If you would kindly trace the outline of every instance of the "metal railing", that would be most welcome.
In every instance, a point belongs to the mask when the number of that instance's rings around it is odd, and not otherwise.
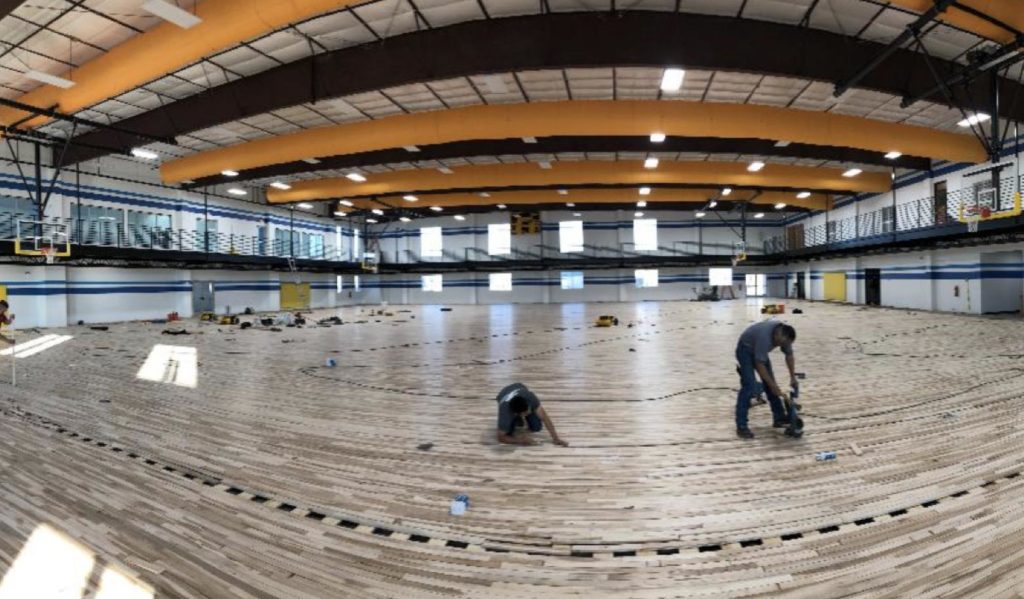
[[[958,222],[961,210],[969,202],[973,202],[978,190],[971,187],[948,192],[943,206],[941,202],[937,205],[933,196],[887,206],[868,212],[834,220],[808,227],[788,226],[783,234],[765,240],[762,248],[765,254],[778,254],[810,247],[824,246],[861,240],[869,240],[874,237],[882,238],[904,232],[944,226]],[[999,190],[999,205],[1005,208],[1013,205],[1015,195],[1024,185],[1024,176],[1001,179]]]

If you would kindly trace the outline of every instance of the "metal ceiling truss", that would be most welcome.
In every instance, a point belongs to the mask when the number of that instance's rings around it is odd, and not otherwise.
[[[298,105],[409,84],[476,75],[547,69],[683,64],[696,69],[750,72],[833,82],[843,78],[845,64],[866,64],[884,50],[887,58],[857,78],[860,86],[902,96],[914,97],[934,87],[935,82],[921,66],[919,52],[861,40],[853,44],[850,37],[811,28],[727,17],[683,13],[627,12],[613,14],[588,12],[536,15],[472,21],[435,29],[426,29],[369,44],[318,54],[238,79],[122,121],[123,127],[161,137],[180,135]],[[109,131],[89,131],[76,140],[99,146],[126,147]],[[74,163],[103,155],[99,151],[73,147],[68,156]],[[1003,101],[1003,117],[1024,121],[1024,106],[1014,107]],[[1000,95],[1008,99],[1022,84],[1001,79]],[[966,88],[973,94],[987,93],[988,83],[971,81]],[[956,64],[936,59],[941,71],[954,72]],[[962,104],[967,94],[956,91],[952,100]],[[729,36],[719,34],[727,28]]]

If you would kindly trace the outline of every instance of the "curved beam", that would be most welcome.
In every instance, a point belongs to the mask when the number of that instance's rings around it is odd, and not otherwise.
[[[415,210],[419,211],[430,206],[439,206],[445,208],[468,207],[492,207],[499,204],[512,205],[564,205],[568,202],[574,203],[576,208],[602,204],[634,205],[639,200],[646,200],[649,209],[658,204],[695,204],[698,208],[712,198],[720,198],[719,188],[676,188],[654,187],[648,196],[638,197],[635,189],[572,188],[567,195],[562,195],[555,189],[504,191],[489,192],[486,198],[477,193],[445,193],[420,196],[415,203],[406,202],[399,196],[386,196],[353,200],[353,209]],[[728,197],[718,200],[723,204],[747,201],[755,205],[773,206],[781,202],[790,207],[818,210],[833,206],[831,195],[816,193],[807,198],[797,198],[793,192],[771,191],[759,192],[735,189]]]
[[[832,82],[846,77],[849,65],[865,64],[883,49],[884,45],[805,27],[709,15],[637,11],[626,11],[610,16],[605,12],[561,13],[474,21],[397,36],[386,40],[320,54],[239,79],[120,122],[125,128],[160,136],[179,135],[287,107],[391,87],[471,75],[543,69],[630,66],[662,67],[674,63],[694,69],[739,71]],[[861,86],[902,97],[913,97],[935,86],[919,53],[900,49],[863,79]],[[1000,90],[1003,117],[1024,121],[1024,103],[1011,101],[1024,86],[1003,78]],[[107,131],[91,131],[74,139],[97,145],[129,149],[134,142]],[[970,106],[969,97],[985,97],[988,82],[974,81],[968,93],[955,89],[957,102]],[[99,150],[71,147],[68,158],[76,162],[104,155]],[[960,70],[954,63],[935,59],[941,73]]]
[[[55,107],[62,113],[72,113],[137,87],[181,68],[215,52],[238,44],[246,40],[330,10],[355,4],[357,0],[308,0],[283,2],[279,0],[205,0],[196,6],[195,12],[202,22],[186,30],[170,23],[163,23],[118,45],[106,53],[62,75],[77,84],[68,89],[43,85],[17,99],[22,102],[43,108]],[[31,115],[13,108],[0,108],[0,124],[8,125]],[[30,127],[47,121],[43,116],[26,121]]]
[[[938,20],[988,39],[994,40],[1004,44],[1012,43],[1015,39],[1015,35],[1009,31],[954,5],[938,16]],[[958,3],[976,10],[1020,31],[1024,31],[1024,0],[960,0]],[[891,4],[919,13],[924,13],[935,4],[930,0],[890,0]]]
[[[461,140],[586,135],[639,136],[657,132],[680,137],[757,138],[885,152],[895,150],[908,154],[958,162],[980,162],[986,159],[985,150],[974,136],[837,114],[749,104],[719,104],[677,101],[566,101],[525,104],[474,106],[449,110],[408,114],[371,121],[306,130],[290,134],[260,139],[226,148],[202,152],[162,164],[160,171],[164,183],[174,183],[203,177],[226,170],[241,170],[295,161],[312,156],[331,156],[410,146],[443,144]]]
[[[644,169],[642,162],[628,161],[596,162],[555,162],[550,169],[543,169],[532,163],[456,167],[450,176],[435,170],[410,170],[373,174],[367,182],[359,183],[343,178],[331,178],[294,183],[290,190],[267,189],[268,202],[274,204],[337,198],[366,198],[424,192],[492,190],[505,188],[616,185],[655,186],[730,186],[756,188],[827,191],[845,193],[881,193],[889,190],[891,181],[888,173],[865,173],[853,178],[843,177],[840,169],[814,168],[772,164],[757,172],[749,172],[743,163],[687,162],[662,163],[657,169]]]
[[[779,148],[774,140],[705,138],[699,137],[671,137],[656,146],[645,135],[634,137],[587,136],[547,137],[538,138],[534,144],[527,145],[520,139],[482,140],[459,141],[431,146],[419,146],[419,151],[413,154],[402,148],[374,151],[330,157],[319,157],[318,171],[353,169],[375,165],[462,158],[491,157],[528,152],[534,154],[581,153],[651,152],[655,150],[661,155],[679,152],[714,154],[734,154],[796,158],[846,163],[869,164],[915,170],[928,170],[932,162],[927,158],[904,155],[894,160],[887,159],[883,153],[856,149],[793,143]],[[229,177],[218,174],[196,180],[182,188],[191,189],[258,179],[288,178],[293,175],[312,171],[308,162],[298,161],[239,171],[239,176]]]

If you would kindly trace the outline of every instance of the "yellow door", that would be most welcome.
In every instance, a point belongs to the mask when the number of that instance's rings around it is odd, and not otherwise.
[[[824,299],[827,301],[833,301],[846,302],[846,273],[837,272],[832,273],[824,273],[823,277],[824,281]]]
[[[285,310],[309,309],[311,300],[310,283],[281,283],[280,292],[280,309]]]

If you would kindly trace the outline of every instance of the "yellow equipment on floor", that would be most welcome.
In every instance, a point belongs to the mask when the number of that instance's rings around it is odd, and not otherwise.
[[[201,312],[199,316],[199,321],[214,321],[217,319],[217,315],[213,312]]]
[[[619,320],[615,317],[610,315],[600,315],[595,323],[595,326],[600,327],[607,327],[616,326],[619,324]]]
[[[761,309],[761,314],[781,314],[785,313],[785,308],[784,304],[765,304]]]
[[[226,315],[219,318],[218,324],[223,325],[234,325],[239,323],[239,318],[234,315]]]

